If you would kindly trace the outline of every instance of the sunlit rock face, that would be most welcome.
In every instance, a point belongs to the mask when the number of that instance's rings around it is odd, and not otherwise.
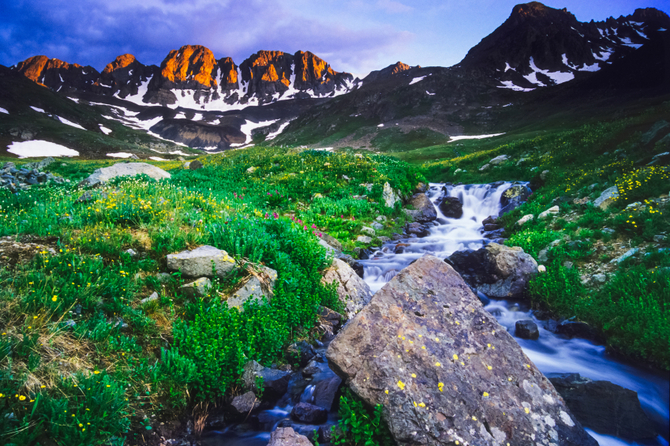
[[[39,84],[47,87],[59,92],[66,93],[73,90],[83,90],[90,89],[94,83],[98,80],[99,74],[95,69],[89,66],[84,67],[77,64],[72,64],[53,58],[51,59],[43,55],[37,55],[17,64],[16,70],[31,80]]]

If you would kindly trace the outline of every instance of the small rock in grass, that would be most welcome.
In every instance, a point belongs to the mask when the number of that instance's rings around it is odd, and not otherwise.
[[[529,214],[524,216],[523,217],[515,223],[519,225],[520,226],[522,226],[529,221],[533,220],[534,218],[535,217],[531,214]]]
[[[368,236],[362,236],[362,235],[357,237],[357,241],[361,243],[368,244],[372,242],[372,238]]]
[[[610,261],[611,264],[616,263],[620,263],[629,258],[633,256],[639,252],[639,248],[632,248],[622,255],[621,256]]]
[[[538,218],[540,219],[544,219],[552,216],[553,215],[558,214],[560,211],[559,206],[554,206],[539,214]]]
[[[202,277],[193,282],[184,285],[179,288],[185,296],[190,297],[202,297],[206,295],[208,290],[212,285],[211,281],[207,277]]]
[[[145,304],[152,301],[157,300],[158,300],[159,296],[157,292],[155,292],[150,295],[150,296],[145,298],[140,301],[141,304]]]

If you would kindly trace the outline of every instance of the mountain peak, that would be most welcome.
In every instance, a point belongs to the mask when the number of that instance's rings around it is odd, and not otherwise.
[[[177,84],[183,82],[199,84],[205,87],[216,87],[215,73],[217,62],[211,50],[201,45],[186,45],[177,50],[172,50],[164,60],[161,65],[161,77],[166,81]]]
[[[129,54],[124,54],[119,56],[112,62],[106,65],[105,69],[103,71],[104,74],[113,72],[119,69],[125,68],[127,67],[136,61],[135,55]]]

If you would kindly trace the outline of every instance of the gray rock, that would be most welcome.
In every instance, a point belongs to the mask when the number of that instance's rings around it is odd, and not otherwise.
[[[652,423],[641,407],[637,393],[607,381],[593,381],[578,374],[563,374],[559,375],[550,375],[549,379],[565,401],[577,420],[585,427],[592,429],[600,434],[618,437],[634,441],[654,438],[658,435]]]
[[[592,280],[595,282],[602,284],[606,282],[607,280],[607,275],[603,273],[597,273],[592,276]]]
[[[593,205],[602,209],[606,209],[614,203],[619,196],[617,186],[612,186],[601,193],[601,194],[595,201],[594,199]]]
[[[318,424],[326,421],[328,416],[328,411],[321,407],[309,403],[301,402],[294,406],[291,412],[291,417],[295,420],[300,422],[313,424],[314,423]]]
[[[410,235],[414,234],[418,237],[424,237],[430,234],[430,231],[426,227],[421,224],[417,222],[407,223],[405,227],[405,232]]]
[[[433,256],[424,256],[406,268],[376,293],[371,302],[334,338],[327,351],[327,357],[333,369],[368,406],[383,405],[383,417],[398,445],[453,445],[457,443],[486,446],[513,444],[519,445],[556,444],[567,446],[596,446],[597,442],[582,429],[551,384],[525,355],[518,344],[483,306],[462,279],[450,266]]]
[[[145,174],[154,179],[158,180],[172,177],[169,173],[153,165],[145,163],[118,163],[111,166],[97,169],[87,178],[83,180],[82,185],[89,186],[95,186],[99,184],[104,183],[114,178],[125,176],[133,176]]]
[[[502,163],[510,158],[508,155],[500,155],[490,160],[489,163],[493,165],[497,165]]]
[[[326,233],[322,233],[321,237],[327,244],[331,246],[338,251],[342,251],[342,244],[335,238]]]
[[[191,162],[189,161],[183,163],[183,168],[186,169],[190,169]]]
[[[515,335],[521,338],[534,340],[539,338],[539,330],[537,325],[533,320],[527,319],[529,320],[520,320],[515,323]]]
[[[639,248],[632,248],[619,257],[614,259],[610,261],[611,264],[616,263],[620,263],[629,258],[633,256],[639,252]]]
[[[383,189],[383,193],[382,198],[386,206],[392,208],[394,207],[396,203],[400,201],[400,199],[393,189],[391,188],[389,183],[385,182]]]
[[[334,255],[338,253],[340,252],[336,249],[336,248],[332,246],[324,240],[323,239],[319,239],[319,245],[323,246],[326,250],[329,254],[330,253]]]
[[[560,210],[559,206],[554,206],[544,211],[538,215],[538,219],[543,219],[548,218],[559,213],[561,211]]]
[[[538,260],[543,263],[548,261],[548,252],[547,248],[543,249],[538,253]]]
[[[362,227],[361,229],[361,233],[366,234],[370,236],[375,236],[375,231],[373,228],[367,227]]]
[[[419,193],[412,196],[412,197],[407,204],[415,208],[412,210],[404,210],[407,214],[411,216],[415,222],[424,223],[434,221],[437,217],[437,213],[435,207],[425,193]]]
[[[550,172],[549,170],[544,170],[546,171],[541,172],[540,176],[541,180],[546,181]]]
[[[376,222],[375,222],[371,225],[374,230],[382,230],[384,228],[383,224]]]
[[[226,251],[220,250],[212,246],[205,245],[191,251],[184,251],[177,254],[169,254],[167,257],[167,265],[170,270],[175,271],[180,271],[184,277],[223,277],[235,267],[235,261]]]
[[[485,164],[479,168],[479,171],[484,171],[490,168],[491,166],[492,165],[488,163],[486,164]]]
[[[132,257],[136,257],[137,256],[137,252],[135,251],[132,248],[127,250],[126,249],[125,253]]]
[[[533,191],[528,186],[522,185],[513,185],[503,192],[500,199],[501,211],[500,209],[499,216],[500,216],[517,208],[527,201]]]
[[[315,350],[310,344],[305,341],[301,341],[291,344],[287,349],[287,357],[294,361],[298,363],[299,367],[304,367],[316,354]]]
[[[159,299],[159,296],[157,292],[154,292],[149,296],[143,299],[141,299],[140,303],[143,304],[154,301]]]
[[[368,244],[369,244],[372,242],[372,238],[368,236],[364,236],[360,235],[362,236],[358,236],[356,240],[361,243]]]
[[[526,214],[528,215],[525,215],[520,219],[516,222],[517,225],[522,226],[529,221],[531,221],[534,219],[534,215],[530,214]]]
[[[456,197],[451,197],[447,196],[442,199],[439,203],[439,208],[445,217],[457,219],[461,218],[463,214],[463,203]]]
[[[490,297],[497,298],[519,298],[523,297],[527,283],[538,272],[538,266],[536,261],[520,247],[509,247],[495,243],[491,243],[476,251],[471,250],[457,251],[448,258],[449,263],[461,274],[466,282],[479,291]]]
[[[241,395],[239,395],[234,398],[231,405],[235,412],[240,415],[246,415],[248,414],[260,406],[260,402],[253,391],[249,391]]]
[[[334,402],[342,382],[342,381],[337,375],[332,377],[318,382],[315,386],[313,395],[314,399],[314,405],[321,407],[328,411],[330,411]]]
[[[190,161],[189,168],[191,170],[197,170],[203,168],[203,166],[202,162],[196,159],[191,162]]]
[[[664,235],[657,235],[653,236],[653,241],[657,243],[663,242],[666,238],[666,236]]]
[[[603,233],[611,235],[615,234],[617,232],[613,229],[609,228],[603,228],[602,231]]]
[[[256,378],[260,376],[263,380],[263,389],[268,392],[270,396],[279,397],[284,395],[287,390],[291,372],[263,367],[255,361],[250,361],[245,364],[242,379],[245,385],[245,390],[255,390],[257,383]]]
[[[339,283],[337,290],[340,301],[344,304],[346,311],[346,316],[351,319],[366,305],[368,304],[373,294],[367,283],[346,263],[339,259],[334,259],[332,266],[323,272],[322,283],[330,283],[334,281]]]
[[[268,446],[312,446],[312,444],[308,438],[295,432],[293,428],[289,427],[279,427],[274,431],[272,432]]]
[[[227,303],[230,309],[234,307],[241,311],[244,311],[244,303],[252,299],[262,300],[264,297],[269,303],[274,295],[274,287],[277,277],[277,272],[270,268],[262,266],[256,270],[248,270],[251,274],[247,282],[242,285],[235,293],[227,299]]]
[[[202,297],[206,295],[208,290],[212,287],[212,283],[210,279],[206,277],[202,277],[192,282],[185,284],[180,287],[181,292],[187,297],[191,298],[198,297]]]

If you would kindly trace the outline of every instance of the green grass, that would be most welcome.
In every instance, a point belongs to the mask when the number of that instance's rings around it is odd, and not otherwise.
[[[145,176],[115,180],[100,188],[89,190],[90,200],[79,200],[86,190],[76,186],[81,178],[110,161],[58,160],[52,170],[72,181],[61,185],[40,185],[15,195],[0,189],[0,235],[20,240],[29,236],[56,252],[43,248],[32,260],[0,268],[0,430],[4,444],[33,444],[46,438],[65,444],[81,445],[134,443],[160,422],[179,417],[201,402],[220,403],[241,389],[239,378],[243,364],[252,358],[266,365],[285,362],[284,349],[293,340],[312,338],[320,305],[339,310],[343,309],[332,284],[321,284],[321,273],[332,261],[316,235],[326,231],[336,235],[350,251],[362,225],[368,225],[380,214],[388,218],[383,234],[396,230],[405,222],[399,208],[387,208],[382,202],[382,185],[387,182],[400,193],[408,194],[423,177],[417,169],[390,157],[300,150],[255,148],[204,158],[205,168],[196,171],[184,170],[175,163],[155,163],[172,169],[172,179],[157,182]],[[246,303],[243,313],[220,302],[246,274],[243,270],[216,281],[206,297],[188,300],[178,290],[183,281],[178,273],[160,279],[158,272],[167,272],[166,254],[208,243],[225,250],[238,261],[266,265],[279,273],[271,303]],[[160,299],[146,304],[140,301],[156,291]],[[135,258],[124,252],[131,248],[139,254]]]

